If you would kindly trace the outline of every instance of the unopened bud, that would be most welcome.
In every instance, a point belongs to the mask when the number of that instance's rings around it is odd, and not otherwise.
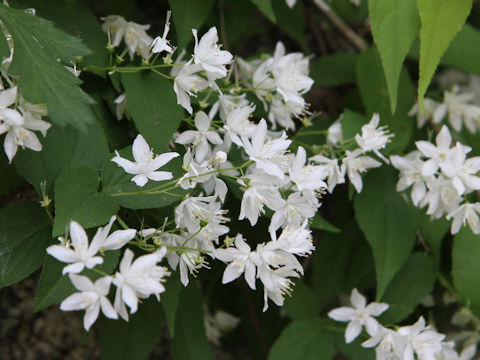
[[[222,164],[226,162],[227,160],[227,154],[223,151],[217,151],[215,155],[215,161],[220,164]]]

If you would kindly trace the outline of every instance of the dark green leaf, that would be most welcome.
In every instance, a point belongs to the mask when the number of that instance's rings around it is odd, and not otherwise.
[[[98,325],[98,340],[101,360],[140,360],[147,359],[157,339],[160,335],[162,327],[162,322],[161,307],[153,296],[140,304],[138,312],[130,316],[128,323],[122,320],[111,320],[101,316]]]
[[[101,169],[105,155],[109,152],[105,135],[100,125],[96,122],[87,126],[87,132],[82,132],[71,126],[62,127],[55,125],[50,128],[47,134],[46,138],[42,139],[43,148],[41,152],[35,152],[28,149],[20,151],[17,154],[14,161],[17,171],[36,188],[37,192],[40,193],[40,184],[43,180],[47,182],[47,192],[51,197],[54,182],[63,168],[82,166],[88,166],[95,170]]]
[[[480,76],[480,48],[476,46],[472,46],[470,45],[480,43],[480,31],[476,29],[467,23],[462,28],[453,40],[442,58],[441,63],[447,65],[453,66],[470,73]]]
[[[154,73],[122,73],[122,82],[125,88],[127,105],[137,128],[147,141],[157,152],[161,153],[166,151],[174,133],[178,128],[184,115],[182,108],[177,103],[172,82]]]
[[[336,227],[327,221],[317,213],[310,224],[310,228],[324,230],[328,232],[338,233],[341,230]]]
[[[192,29],[196,29],[199,30],[199,38],[203,35],[200,31],[200,29],[204,24],[213,8],[215,1],[213,0],[204,0],[200,1],[196,0],[168,0],[172,11],[172,16],[177,36],[177,47],[180,49],[185,49],[193,39]]]
[[[357,221],[373,250],[377,277],[377,300],[382,297],[388,285],[399,270],[403,267],[409,256],[416,239],[418,209],[411,204],[406,202],[402,196],[396,190],[397,174],[392,168],[382,167],[371,171],[364,178],[364,187],[362,192],[356,196],[354,207]]]
[[[0,196],[6,192],[14,189],[23,183],[23,179],[17,174],[13,165],[8,163],[8,160],[3,150],[0,153],[0,172],[1,176],[0,189]]]
[[[309,319],[315,318],[318,314],[320,312],[320,308],[318,306],[318,299],[315,292],[313,291],[311,287],[306,284],[302,281],[298,280],[295,284],[294,290],[291,297],[286,297],[284,305],[285,312],[294,320]]]
[[[308,52],[308,47],[306,43],[305,28],[305,18],[303,3],[299,0],[292,9],[287,5],[285,0],[271,0],[277,25],[299,44],[305,52]]]
[[[382,315],[381,322],[385,324],[394,323],[398,323],[404,319],[413,312],[415,308],[422,300],[426,296],[432,291],[436,278],[436,270],[433,258],[428,255],[420,253],[413,253],[403,267],[395,276],[388,286],[381,301],[390,304],[389,309]]]
[[[423,101],[424,95],[438,65],[442,56],[447,49],[449,44],[464,24],[470,12],[472,5],[472,0],[458,0],[454,1],[448,0],[417,0],[417,4],[421,21],[420,48],[420,77],[418,85],[418,101],[423,107]]]
[[[354,83],[356,79],[355,74],[355,65],[357,54],[353,53],[338,53],[336,54],[323,56],[313,63],[310,76],[313,78],[318,85],[329,87],[352,83]]]
[[[189,285],[181,291],[178,307],[181,311],[177,312],[175,327],[175,335],[171,342],[171,349],[174,360],[201,360],[212,359],[211,350],[205,335],[204,314],[203,303],[201,289],[196,281],[191,281]]]
[[[345,109],[341,120],[343,137],[345,140],[349,139],[353,139],[355,135],[361,132],[361,127],[367,123],[368,123],[369,119],[362,115],[348,109]]]
[[[60,175],[55,183],[55,218],[53,230],[54,236],[64,234],[67,224],[73,220],[78,222],[85,228],[103,225],[108,222],[111,216],[117,212],[118,208],[117,202],[109,196],[102,192],[98,192],[99,184],[98,178],[96,174],[91,168],[85,167],[76,167],[78,168],[65,169]]]
[[[432,250],[433,256],[437,265],[440,264],[442,254],[441,253],[442,241],[448,231],[450,227],[450,222],[443,218],[437,219],[432,219],[422,211],[420,214],[420,235],[422,238]]]
[[[29,101],[33,103],[47,103],[49,117],[56,123],[63,126],[70,124],[85,131],[87,123],[92,123],[94,118],[90,105],[93,101],[87,94],[80,89],[78,85],[82,82],[68,71],[56,60],[59,59],[67,65],[75,60],[75,56],[86,55],[90,53],[89,49],[83,45],[79,39],[71,36],[54,27],[51,22],[17,9],[10,8],[4,5],[0,5],[0,19],[12,36],[15,46],[15,52],[13,62],[9,69],[9,73],[19,76],[19,85],[20,93]]]
[[[174,271],[168,279],[165,285],[166,291],[164,294],[162,294],[161,302],[165,315],[168,327],[169,334],[172,339],[175,335],[175,324],[179,302],[180,295],[183,289],[183,285],[180,280],[179,273],[178,271]]]
[[[76,291],[70,280],[68,275],[62,275],[62,269],[66,264],[61,262],[50,256],[46,256],[35,298],[34,309],[35,312],[39,311],[49,306],[59,303],[74,292]]]
[[[452,275],[455,287],[461,300],[469,304],[473,312],[480,317],[480,263],[479,259],[480,255],[480,245],[479,236],[474,234],[468,227],[464,227],[453,239],[452,268]]]
[[[271,21],[275,23],[276,21],[275,12],[272,5],[272,0],[251,0],[252,3],[256,5],[261,12]]]
[[[386,153],[397,152],[401,152],[410,142],[414,127],[414,119],[407,114],[414,104],[415,90],[407,71],[404,68],[400,74],[398,92],[399,96],[396,111],[392,114],[385,77],[379,55],[375,48],[371,48],[358,56],[356,67],[357,81],[361,97],[369,117],[374,113],[379,113],[380,117],[380,123],[388,126],[389,130],[395,135],[391,142],[386,146]]]
[[[269,360],[285,360],[289,359],[304,360],[315,360],[320,359],[328,360],[333,358],[334,352],[334,346],[333,339],[327,331],[323,330],[320,323],[312,319],[306,320],[294,321],[287,327],[283,331],[272,347],[270,353]]]
[[[417,10],[416,0],[389,1],[379,0],[369,0],[368,2],[373,36],[381,57],[387,85],[392,113],[395,113],[398,94],[399,77],[402,69],[402,65],[411,46],[418,33],[420,26],[420,22]]]
[[[44,210],[37,203],[14,203],[13,204],[0,210],[0,288],[11,284],[21,280],[40,267],[46,254],[45,250],[51,239],[50,221]]]

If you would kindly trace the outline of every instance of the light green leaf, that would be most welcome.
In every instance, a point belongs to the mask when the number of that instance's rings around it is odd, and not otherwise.
[[[169,142],[173,140],[172,137],[178,128],[184,115],[182,108],[177,103],[176,96],[173,89],[173,83],[169,80],[162,77],[152,72],[146,73],[136,72],[138,73],[122,73],[122,83],[125,88],[127,105],[137,128],[147,141],[157,152],[161,153],[167,151]]]
[[[40,267],[46,254],[45,250],[51,239],[50,221],[44,210],[36,203],[24,202],[22,203],[15,203],[0,210],[0,288],[14,283],[23,279]]]
[[[368,0],[370,17],[373,36],[381,57],[387,85],[392,113],[395,113],[398,95],[398,89],[399,79],[403,63],[414,40],[417,36],[420,26],[420,22],[416,4],[416,0],[388,1],[379,0]]]
[[[379,113],[380,117],[380,123],[388,126],[391,133],[396,134],[386,148],[385,153],[400,153],[410,142],[414,127],[414,119],[407,114],[414,104],[415,91],[414,87],[406,69],[401,70],[398,91],[398,101],[395,113],[392,114],[388,93],[387,85],[380,58],[375,48],[370,48],[359,55],[357,59],[356,70],[357,81],[360,94],[369,118],[374,113]]]
[[[468,227],[464,227],[454,238],[453,242],[452,263],[452,275],[455,287],[461,300],[469,304],[472,311],[478,316],[480,316],[480,263],[479,259],[480,255],[480,245],[479,236],[474,234]]]
[[[61,170],[68,167],[88,166],[95,170],[101,169],[105,157],[109,152],[107,141],[103,130],[99,124],[96,122],[91,124],[87,125],[87,132],[80,131],[72,126],[61,127],[58,125],[54,125],[49,129],[45,138],[41,139],[43,147],[42,152],[37,152],[27,149],[19,151],[14,159],[14,163],[18,173],[34,186],[40,195],[40,184],[43,180],[47,182],[47,193],[52,196],[54,183]]]
[[[449,44],[464,24],[470,12],[472,5],[472,0],[417,0],[417,4],[421,21],[420,48],[420,64],[418,90],[418,101],[423,107],[423,99],[426,91],[442,56],[447,49]]]
[[[269,360],[286,360],[290,359],[301,360],[329,360],[333,358],[334,352],[334,344],[333,339],[329,333],[323,329],[321,324],[312,318],[308,320],[303,320],[295,321],[285,328],[274,344],[270,351]]]
[[[200,287],[196,281],[191,281],[189,285],[182,290],[179,301],[178,308],[182,310],[177,312],[175,327],[175,335],[171,341],[171,349],[174,360],[201,360],[212,359],[212,355],[210,347],[205,335],[204,317],[204,313],[202,295]]]
[[[111,161],[113,153],[106,158],[102,172],[102,184],[103,192],[112,198],[122,206],[131,209],[140,209],[159,208],[168,206],[176,202],[180,202],[187,192],[176,185],[174,180],[155,182],[150,180],[144,187],[139,187],[131,180],[134,175],[127,173],[115,163]],[[162,171],[170,171],[178,180],[183,173],[181,166],[181,158],[175,158],[160,169]],[[131,146],[119,151],[120,156],[133,161]],[[154,191],[156,193],[148,193]]]
[[[70,124],[85,131],[86,124],[94,122],[94,116],[90,106],[93,101],[78,85],[82,82],[68,71],[56,60],[60,58],[66,65],[75,60],[75,56],[86,55],[90,53],[89,49],[81,43],[80,39],[69,35],[54,27],[51,22],[17,9],[10,8],[0,3],[0,20],[12,36],[15,46],[15,52],[13,62],[9,69],[9,73],[19,76],[19,91],[29,101],[33,103],[46,103],[51,121],[63,126]]]
[[[168,0],[172,11],[173,24],[174,23],[177,36],[177,46],[180,50],[185,49],[193,39],[192,29],[198,29],[200,38],[202,35],[200,29],[204,24],[213,8],[215,1],[213,0]]]
[[[276,20],[275,12],[272,5],[272,0],[251,0],[252,3],[256,5],[261,12],[271,21],[275,24]]]
[[[381,301],[390,304],[389,309],[381,316],[381,323],[387,324],[392,323],[398,323],[404,319],[413,312],[415,308],[422,300],[426,296],[432,291],[436,278],[436,269],[434,260],[430,255],[419,253],[413,253],[410,257],[401,270],[395,276],[388,286]]]
[[[78,168],[65,169],[60,175],[55,183],[55,215],[53,231],[53,235],[57,236],[65,233],[65,229],[69,222],[73,220],[78,222],[85,228],[103,225],[109,221],[110,217],[116,213],[118,209],[118,205],[116,201],[106,194],[102,192],[98,192],[99,187],[99,183],[97,175],[91,168],[85,167],[76,167]]]
[[[128,322],[121,320],[111,320],[102,316],[98,322],[98,342],[100,350],[100,360],[142,360],[147,359],[156,341],[161,334],[162,324],[161,306],[154,297],[150,297],[140,305],[137,313],[131,315]]]
[[[355,217],[373,250],[377,277],[377,300],[382,297],[388,285],[396,274],[403,266],[407,260],[416,239],[418,209],[411,204],[406,202],[402,196],[396,190],[397,175],[395,171],[384,166],[379,169],[371,170],[364,178],[364,187],[362,192],[356,196],[354,205],[355,211]]]
[[[330,55],[322,56],[312,64],[310,76],[321,86],[331,87],[345,84],[354,83],[356,79],[355,74],[355,65],[357,54],[353,53],[337,53]]]

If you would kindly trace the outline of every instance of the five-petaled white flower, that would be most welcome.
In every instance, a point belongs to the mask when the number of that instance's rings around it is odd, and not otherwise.
[[[180,156],[177,152],[170,152],[159,155],[154,158],[154,154],[143,136],[139,134],[133,142],[132,151],[135,162],[133,162],[120,156],[116,150],[116,156],[110,160],[116,163],[126,171],[127,173],[136,175],[131,180],[142,187],[148,182],[148,178],[154,181],[159,181],[172,179],[173,176],[171,172],[161,171],[155,171],[164,165],[174,158]]]
[[[427,141],[417,141],[416,145],[419,151],[425,156],[429,158],[424,164],[422,170],[422,176],[429,176],[434,175],[439,167],[443,173],[449,177],[455,176],[456,170],[452,159],[454,154],[455,148],[450,148],[452,138],[447,126],[444,125],[436,138],[436,146]]]
[[[385,303],[381,303],[373,302],[367,305],[366,304],[366,298],[358,292],[356,288],[352,290],[350,301],[354,307],[342,307],[334,309],[328,313],[328,316],[334,320],[344,322],[349,322],[345,334],[345,339],[347,343],[351,343],[360,333],[364,325],[369,336],[375,336],[379,330],[379,324],[377,320],[372,317],[374,316],[378,316],[388,309],[389,305]]]
[[[64,311],[85,310],[85,313],[83,321],[84,328],[88,331],[98,317],[101,308],[104,315],[111,319],[117,319],[118,315],[107,297],[112,279],[111,277],[103,277],[97,280],[93,283],[88,277],[79,275],[70,274],[69,277],[76,289],[81,291],[73,294],[66,298],[60,305],[60,309]]]
[[[162,37],[157,36],[153,41],[151,45],[151,49],[152,53],[160,53],[164,51],[168,53],[172,53],[173,51],[172,47],[169,44],[169,42],[166,37],[167,37],[170,28],[170,24],[169,22],[171,14],[171,11],[167,11],[166,22],[165,21],[164,31]]]

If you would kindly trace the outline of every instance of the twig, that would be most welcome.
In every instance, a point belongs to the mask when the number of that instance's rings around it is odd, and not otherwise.
[[[325,4],[323,0],[314,0],[314,2],[320,10],[327,18],[342,34],[345,38],[349,41],[360,51],[364,51],[367,47],[365,43],[361,37],[354,31],[339,17],[332,10],[329,6]]]

